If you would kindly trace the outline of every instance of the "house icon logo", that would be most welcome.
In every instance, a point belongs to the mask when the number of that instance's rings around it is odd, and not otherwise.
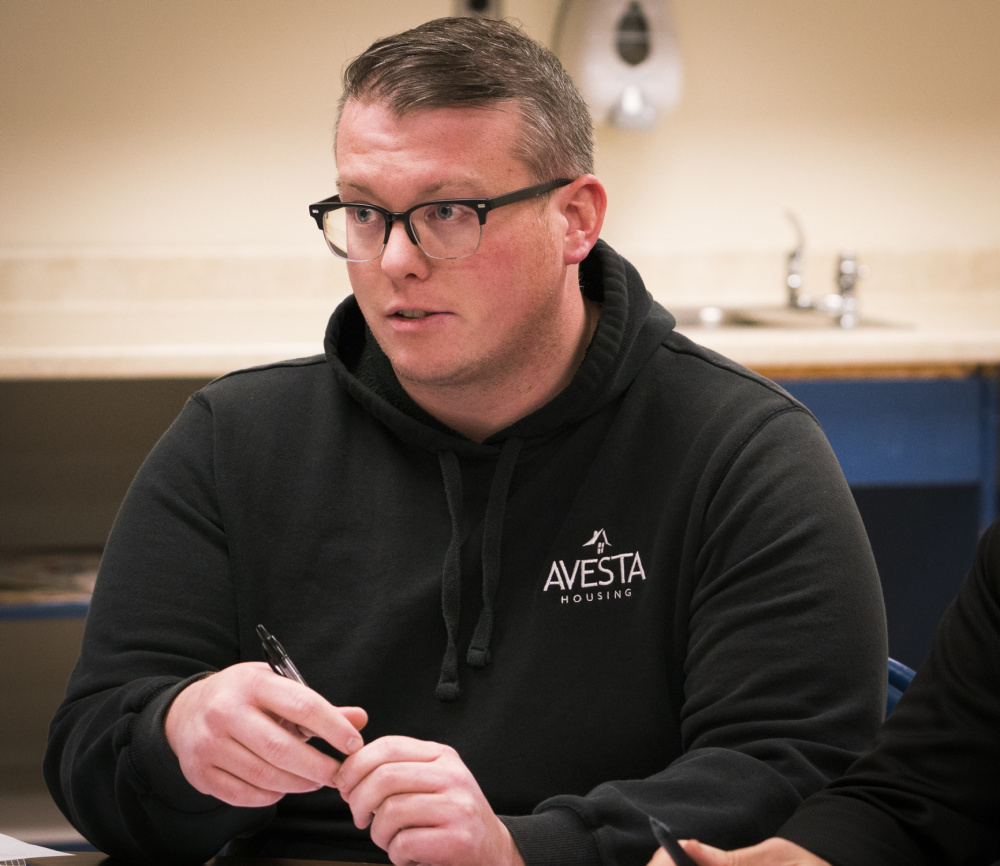
[[[603,528],[596,531],[590,540],[581,545],[585,547],[591,546],[596,544],[596,552],[599,557],[602,554],[606,546],[612,546],[608,540],[604,529]]]
[[[591,537],[581,545],[587,551],[581,555],[587,558],[567,560],[557,559],[553,560],[542,589],[543,594],[551,592],[559,604],[574,605],[583,603],[616,601],[632,598],[634,590],[640,583],[646,581],[646,572],[638,550],[610,553],[605,549],[612,547],[604,528],[594,531]]]

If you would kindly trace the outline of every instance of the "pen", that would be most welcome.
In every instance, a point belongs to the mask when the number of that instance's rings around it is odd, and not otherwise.
[[[649,820],[655,838],[659,845],[664,848],[677,866],[697,866],[694,860],[684,851],[668,826],[650,815]]]
[[[274,672],[306,686],[305,681],[279,641],[272,635],[268,631],[262,624],[258,624],[256,631],[261,640],[264,654],[267,661]]]

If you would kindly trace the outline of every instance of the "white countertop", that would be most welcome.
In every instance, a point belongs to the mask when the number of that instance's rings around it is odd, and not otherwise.
[[[334,304],[318,302],[296,302],[268,303],[256,300],[224,302],[152,302],[24,303],[0,305],[0,379],[47,379],[213,377],[243,367],[320,353],[326,324]]]
[[[223,269],[211,262],[212,280],[191,265],[165,260],[157,265],[156,285],[148,274],[150,263],[117,264],[115,272],[85,264],[20,263],[0,270],[0,379],[53,379],[211,377],[246,366],[320,353],[328,316],[347,290],[344,273],[327,260],[284,263],[246,261]],[[772,375],[964,375],[981,367],[1000,367],[1000,282],[991,263],[980,287],[965,285],[907,291],[860,287],[862,316],[884,322],[885,326],[856,328],[678,327],[696,341],[750,367]],[[671,297],[654,285],[653,292],[665,306],[690,306],[690,296]],[[274,285],[295,285],[295,294],[277,294]],[[72,294],[57,287],[64,284],[74,288]]]

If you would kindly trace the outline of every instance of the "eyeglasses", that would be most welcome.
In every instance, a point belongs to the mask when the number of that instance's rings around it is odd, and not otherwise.
[[[345,203],[336,195],[308,207],[333,254],[350,262],[367,262],[378,258],[386,247],[394,221],[400,221],[404,224],[408,238],[429,257],[437,259],[457,259],[471,256],[479,247],[488,211],[539,196],[573,182],[569,179],[558,179],[490,198],[480,199],[447,199],[421,203],[404,212],[394,212],[366,203]]]

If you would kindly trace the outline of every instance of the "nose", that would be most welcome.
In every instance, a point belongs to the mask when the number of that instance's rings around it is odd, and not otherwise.
[[[402,221],[393,222],[390,232],[389,237],[380,259],[380,263],[383,270],[390,279],[397,280],[412,276],[419,278],[426,276],[428,265],[428,258],[417,245],[410,238]]]

